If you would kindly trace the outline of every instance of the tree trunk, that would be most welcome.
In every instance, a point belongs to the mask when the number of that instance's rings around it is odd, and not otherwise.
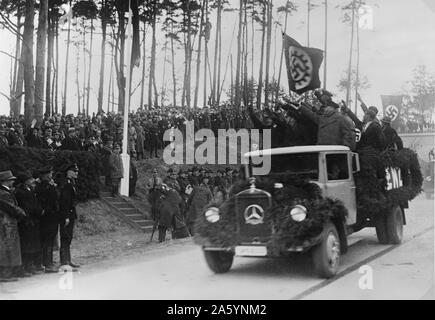
[[[114,45],[112,45],[111,56],[111,61],[110,59],[111,65],[110,69],[109,86],[108,93],[108,97],[107,102],[108,100],[107,112],[108,114],[111,110],[110,106],[111,104],[111,100],[112,88],[113,80],[114,54]]]
[[[163,108],[164,103],[166,88],[165,77],[166,79],[166,65],[167,47],[168,45],[167,40],[164,47],[164,56],[163,73],[162,79],[161,96],[161,105]]]
[[[54,45],[53,20],[52,22],[51,15],[48,15],[47,21],[48,27],[48,43],[47,66],[46,85],[46,89],[45,98],[46,96],[45,114],[50,115],[51,115],[51,86],[52,65]]]
[[[89,115],[89,109],[90,91],[90,84],[92,67],[92,63],[93,43],[93,30],[94,26],[93,23],[93,19],[91,19],[91,33],[90,37],[91,37],[90,43],[89,54],[89,66],[86,93],[86,115]]]
[[[307,11],[307,47],[311,46],[310,45],[310,18],[311,6],[311,2],[312,1],[308,0]]]
[[[266,19],[266,5],[264,5],[263,8],[263,23],[261,51],[260,64],[259,78],[258,82],[257,99],[256,103],[257,105],[257,109],[259,109],[261,105],[262,98],[263,80],[263,75],[264,55],[265,38],[266,32],[266,23],[265,25]]]
[[[69,19],[68,23],[67,42],[67,46],[65,68],[64,84],[64,88],[62,106],[62,115],[66,115],[66,103],[67,99],[68,79],[68,71],[69,55],[70,49],[71,29],[71,22]],[[71,0],[69,2],[70,9],[71,8],[72,2]]]
[[[217,101],[217,68],[218,60],[219,42],[220,38],[219,35],[221,22],[221,18],[222,0],[218,0],[217,3],[217,13],[216,24],[215,43],[215,47],[213,67],[213,73],[212,94],[212,99],[213,105],[215,105]]]
[[[31,123],[34,116],[35,88],[34,75],[33,49],[34,45],[34,15],[35,9],[34,4],[35,4],[34,0],[26,0],[25,19],[24,25],[23,42],[23,47],[24,79],[25,97],[24,108],[25,122],[28,126]]]
[[[244,95],[244,104],[245,108],[248,105],[249,101],[248,79],[248,44],[249,46],[248,39],[248,35],[249,37],[248,30],[248,21],[247,8],[247,4],[245,1],[244,18],[244,36],[245,40],[244,45],[244,52],[245,50],[244,57],[244,86],[243,84],[244,90],[243,89]]]
[[[22,44],[21,39],[21,15],[20,10],[18,10],[17,17],[17,27],[16,44],[16,48],[14,66],[14,71],[12,87],[11,106],[11,116],[15,117],[19,117],[21,110],[21,94],[23,90],[23,69],[22,52],[21,48]],[[19,96],[19,98],[16,97]]]
[[[47,34],[48,1],[49,0],[40,0],[40,7],[38,23],[37,38],[36,64],[35,85],[35,117],[39,123],[41,122],[43,117],[44,97],[45,72],[46,66],[46,56]]]
[[[103,10],[101,21],[102,34],[101,49],[100,75],[99,81],[98,100],[98,112],[102,112],[103,110],[104,83],[105,65],[106,56],[105,58],[106,51],[106,47],[107,27],[107,21],[106,19],[107,15],[106,0],[102,0],[102,12]]]
[[[156,17],[156,0],[153,1],[152,26],[152,42],[151,53],[150,70],[149,77],[148,98],[148,103],[149,109],[153,104],[153,88],[155,77],[155,72],[156,50]]]
[[[172,71],[173,91],[173,106],[176,107],[177,107],[177,98],[176,100],[177,92],[177,84],[176,75],[175,58],[174,39],[172,35],[171,40],[171,51],[172,67]],[[172,34],[174,34],[174,29],[173,22],[172,20],[171,25]]]
[[[145,84],[146,64],[146,24],[144,21],[143,40],[143,44],[142,42],[143,47],[142,62],[142,73],[141,90],[141,94],[140,107],[143,108],[144,106],[144,98]]]
[[[207,26],[207,34],[205,34],[204,41],[205,42],[204,47],[204,74],[203,101],[203,105],[204,107],[208,105],[207,100],[207,69],[209,61],[208,54],[208,44],[209,38],[208,40],[210,30],[209,29],[209,24],[208,26],[209,18],[208,20],[209,15],[208,6],[208,0],[205,0],[205,23]]]
[[[124,71],[125,49],[125,32],[126,34],[125,25],[125,19],[124,12],[122,11],[118,13],[119,23],[118,41],[120,41],[119,52],[120,50],[119,56],[119,60],[117,76],[117,81],[119,93],[118,94],[118,112],[124,113],[125,100],[126,88],[126,80]]]
[[[57,114],[59,113],[58,102],[58,94],[59,74],[59,27],[58,20],[56,20],[55,25],[55,38],[56,48],[55,67],[55,84],[54,97],[55,113]]]
[[[243,8],[243,0],[240,0],[239,11],[239,25],[237,41],[238,42],[237,57],[236,73],[235,94],[235,106],[238,111],[240,108],[240,104],[241,100],[240,95],[240,87],[241,55],[241,42],[242,30]]]
[[[356,30],[356,55],[356,68],[355,87],[355,110],[357,110],[357,105],[358,101],[357,96],[358,98],[359,84],[359,77],[360,49],[360,42],[359,31],[359,27],[357,27]],[[356,21],[358,22],[359,20],[359,16],[357,11],[357,17]]]
[[[223,4],[221,2],[219,9],[219,16],[218,35],[219,39],[218,46],[218,58],[217,75],[217,79],[216,98],[216,105],[218,106],[220,105],[221,87],[221,73],[222,53],[222,6]]]
[[[325,0],[325,18],[324,35],[324,71],[323,88],[326,89],[327,79],[327,54],[328,48],[327,50],[328,38],[328,0]]]
[[[352,10],[351,29],[351,36],[350,51],[349,55],[348,74],[347,82],[346,99],[346,104],[349,105],[351,92],[351,81],[352,61],[353,50],[354,32],[354,24],[355,26],[354,20],[355,16],[354,3],[355,3],[353,0],[352,5]],[[355,108],[355,112],[356,114],[356,110]]]
[[[194,94],[194,109],[198,108],[198,103],[199,83],[200,73],[201,59],[202,39],[202,35],[204,31],[204,24],[205,12],[206,0],[203,0],[203,4],[201,10],[201,20],[200,25],[199,40],[198,45],[196,73],[195,96]]]
[[[83,97],[82,108],[83,114],[86,114],[86,109],[85,111],[86,103],[86,92],[87,86],[86,88],[87,70],[86,51],[86,30],[85,19],[84,17],[82,21],[83,25],[83,84],[82,82],[83,89],[82,93],[83,91],[82,99]]]
[[[267,8],[268,12],[267,17],[267,38],[266,55],[265,88],[265,107],[269,107],[269,78],[270,68],[271,50],[271,46],[272,24],[272,2],[268,0],[267,4]]]
[[[187,69],[186,82],[187,80],[186,87],[186,101],[188,109],[192,108],[191,107],[191,73],[192,51],[191,30],[191,26],[192,20],[191,22],[190,7],[190,1],[188,1],[187,4],[187,12],[188,10],[187,19],[187,48],[188,52],[187,59]]]
[[[78,42],[76,44],[76,88],[77,92],[78,110],[78,114],[80,114],[81,106],[81,102],[80,83],[79,79],[80,61],[80,46]],[[77,32],[78,32],[77,28],[76,31]]]

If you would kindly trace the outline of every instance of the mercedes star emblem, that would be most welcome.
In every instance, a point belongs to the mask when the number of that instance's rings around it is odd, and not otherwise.
[[[262,207],[258,205],[254,204],[247,207],[244,212],[244,215],[246,223],[249,224],[255,225],[263,223],[264,215],[264,211]]]

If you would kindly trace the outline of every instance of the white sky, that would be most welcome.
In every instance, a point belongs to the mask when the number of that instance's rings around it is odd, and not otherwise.
[[[373,7],[374,17],[374,30],[370,31],[360,30],[360,72],[368,78],[371,87],[361,93],[367,104],[381,106],[380,94],[400,93],[406,82],[411,79],[412,71],[417,64],[425,64],[431,72],[435,71],[435,0],[367,0],[366,2]],[[338,93],[337,86],[343,72],[347,69],[350,41],[350,27],[341,22],[342,11],[335,6],[349,2],[348,0],[329,0],[329,26],[327,88],[338,95],[338,98],[344,98],[344,93]],[[305,46],[307,41],[306,24],[307,0],[295,0],[300,9],[289,18],[287,33]],[[324,39],[324,10],[322,5],[311,11],[310,46],[323,49]],[[97,35],[94,40],[94,53],[91,83],[90,111],[96,111],[99,78],[100,52],[100,40]],[[67,113],[77,113],[77,102],[75,80],[75,71],[76,51],[72,45],[70,53],[69,68]],[[223,14],[222,78],[223,75],[237,13],[227,13]],[[0,80],[0,92],[9,94],[9,82],[10,58],[0,53],[0,64],[4,72]],[[159,91],[162,83],[163,65],[163,37],[160,31],[158,37],[159,46],[156,76]],[[5,30],[0,30],[0,51],[14,52],[14,37]],[[183,73],[183,53],[181,49],[177,51],[177,70],[178,84],[181,88]],[[59,89],[63,88],[63,66],[65,62],[66,45],[61,41],[60,59],[61,71]],[[281,38],[278,31],[277,43],[272,43],[272,63],[277,47],[276,70],[279,65],[279,55],[281,48]],[[9,104],[6,98],[0,95],[0,114],[9,114]],[[256,36],[255,67],[259,65],[261,31]],[[107,97],[110,62],[107,58],[105,78],[106,82],[104,108],[107,109]],[[166,85],[168,90],[172,88],[171,65],[166,65]],[[136,109],[140,101],[140,88],[132,96],[132,110]],[[211,19],[213,26],[209,51],[213,54],[215,18],[212,14]],[[136,87],[142,67],[136,71],[132,87]],[[287,89],[287,82],[284,63],[282,86]],[[235,33],[232,49],[235,66],[235,54],[237,46]],[[192,61],[193,70],[192,89],[195,82],[196,61]],[[285,0],[273,0],[275,7],[285,5]],[[238,7],[238,0],[230,0],[233,7]],[[275,14],[275,18],[283,22],[285,17]],[[79,79],[83,81],[83,69],[81,65]],[[323,0],[310,0],[315,4],[322,4]],[[167,95],[171,103],[172,93],[168,91]],[[229,83],[230,71],[228,71],[226,87]],[[147,49],[151,49],[150,41],[147,41]],[[61,103],[61,92],[59,92],[59,106]],[[63,32],[62,39],[66,39],[66,32]],[[323,81],[323,65],[320,77]],[[200,83],[203,83],[201,71]],[[202,102],[202,93],[198,101]],[[108,46],[106,53],[111,53]],[[145,104],[148,99],[145,94]]]

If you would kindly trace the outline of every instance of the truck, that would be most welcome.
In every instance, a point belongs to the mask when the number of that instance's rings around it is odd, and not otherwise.
[[[224,273],[230,271],[235,256],[272,258],[300,254],[311,254],[314,270],[319,277],[330,278],[338,273],[341,255],[348,250],[348,236],[366,227],[374,227],[380,244],[401,244],[403,237],[403,226],[406,225],[405,212],[406,205],[402,202],[391,202],[383,214],[371,215],[358,205],[356,178],[361,170],[359,154],[351,151],[347,146],[310,145],[312,146],[297,146],[253,151],[244,154],[244,178],[232,186],[229,198],[221,203],[208,205],[197,221],[195,240],[201,247],[208,266],[214,273]],[[385,168],[385,190],[396,190],[403,187],[401,168],[392,166]],[[271,170],[266,176],[256,176],[254,172],[257,165],[263,157],[271,157]]]

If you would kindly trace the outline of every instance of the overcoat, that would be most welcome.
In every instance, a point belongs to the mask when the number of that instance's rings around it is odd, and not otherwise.
[[[25,217],[24,211],[18,207],[17,202],[13,194],[8,189],[3,186],[0,186],[0,258],[0,267],[10,267],[19,266],[22,264],[21,257],[20,240],[18,230],[18,221]]]
[[[22,184],[21,186],[16,189],[15,196],[17,200],[19,207],[23,209],[27,216],[18,224],[21,244],[21,249],[23,253],[37,253],[41,250],[40,237],[40,222],[42,211],[41,205],[39,203],[34,192]]]

